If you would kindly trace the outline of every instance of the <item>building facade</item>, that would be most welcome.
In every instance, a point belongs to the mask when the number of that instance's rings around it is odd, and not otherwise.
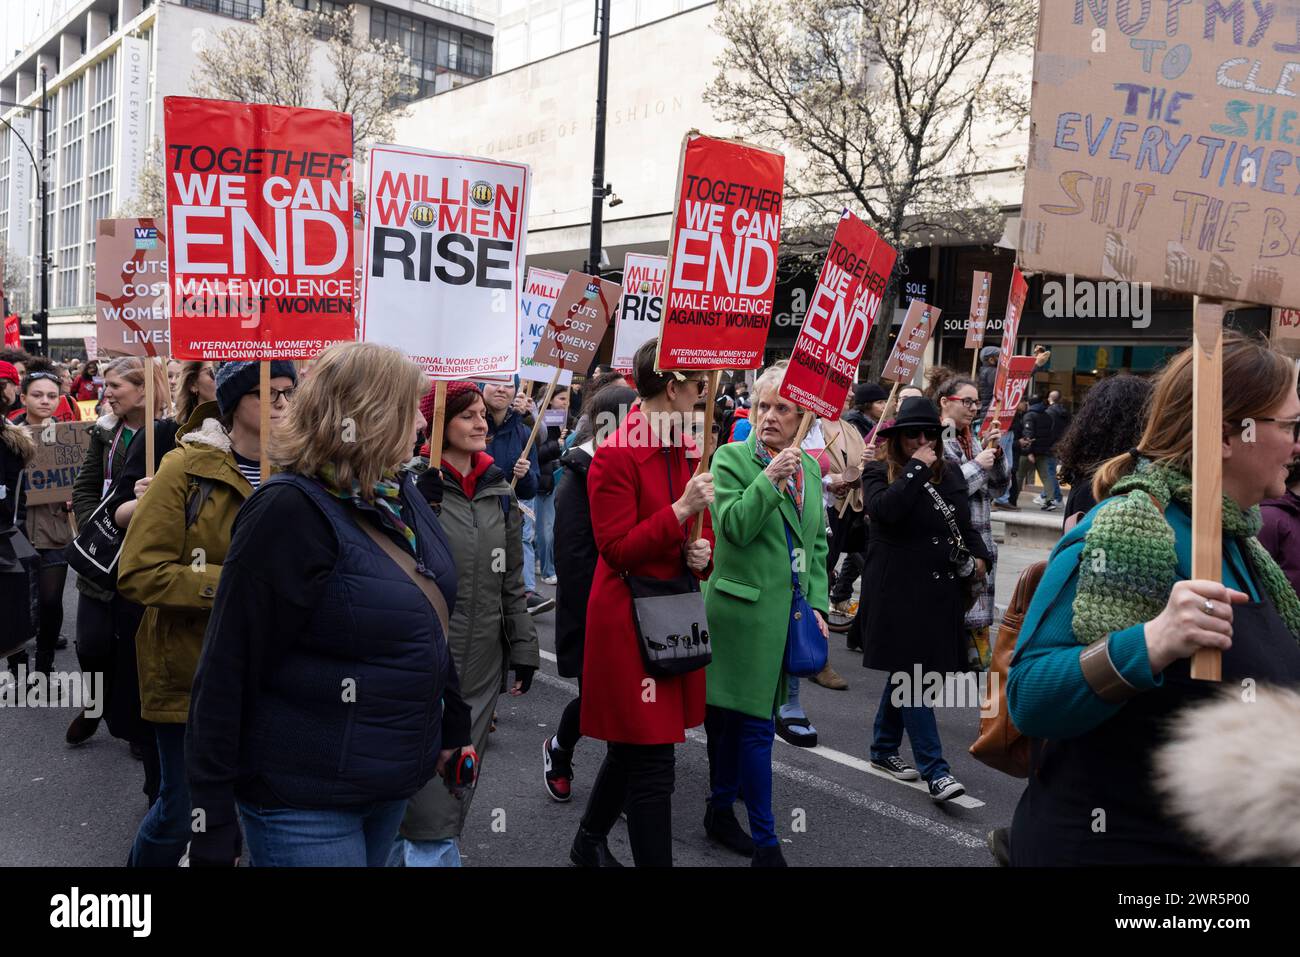
[[[0,99],[23,107],[0,107],[0,249],[8,262],[8,310],[27,318],[40,309],[39,274],[40,239],[38,178],[41,78],[44,72],[47,97],[49,299],[50,340],[57,355],[82,352],[84,337],[94,335],[94,250],[97,221],[127,207],[136,197],[141,174],[155,144],[161,145],[163,97],[193,93],[197,51],[224,30],[247,24],[263,13],[263,0],[81,0],[0,71]],[[373,0],[349,3],[329,0],[289,0],[300,9],[351,12],[359,34],[397,43],[409,57],[409,100],[490,74],[492,24],[483,17],[483,8],[466,0]],[[317,77],[329,69],[323,42],[317,44],[313,62]]]

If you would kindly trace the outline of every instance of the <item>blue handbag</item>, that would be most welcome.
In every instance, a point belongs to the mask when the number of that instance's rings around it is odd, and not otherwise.
[[[784,667],[787,674],[796,677],[809,677],[820,673],[828,662],[828,644],[817,623],[813,609],[804,596],[799,580],[793,541],[788,523],[783,522],[790,554],[793,596],[784,660]]]

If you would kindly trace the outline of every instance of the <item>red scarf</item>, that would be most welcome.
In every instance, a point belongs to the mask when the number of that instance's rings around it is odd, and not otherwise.
[[[474,452],[471,458],[471,466],[468,474],[462,475],[448,462],[444,459],[442,463],[442,469],[452,477],[461,487],[465,494],[466,498],[472,501],[479,480],[494,463],[493,457],[485,452]]]

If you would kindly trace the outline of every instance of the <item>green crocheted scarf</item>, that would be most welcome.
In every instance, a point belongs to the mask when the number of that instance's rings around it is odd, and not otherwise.
[[[1178,574],[1173,530],[1164,517],[1164,508],[1173,500],[1191,506],[1191,479],[1185,473],[1141,459],[1135,471],[1115,484],[1111,495],[1124,498],[1099,510],[1085,536],[1078,588],[1073,606],[1073,628],[1078,643],[1089,644],[1114,632],[1155,618],[1164,607]],[[1222,507],[1222,531],[1244,546],[1264,588],[1289,630],[1300,640],[1300,600],[1280,568],[1255,537],[1262,525],[1258,505],[1245,510],[1225,496]],[[1162,505],[1156,509],[1152,496]]]

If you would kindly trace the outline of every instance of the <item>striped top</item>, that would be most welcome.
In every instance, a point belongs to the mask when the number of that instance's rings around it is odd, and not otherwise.
[[[247,458],[232,450],[238,469],[255,491],[259,487],[261,478],[260,461]]]

